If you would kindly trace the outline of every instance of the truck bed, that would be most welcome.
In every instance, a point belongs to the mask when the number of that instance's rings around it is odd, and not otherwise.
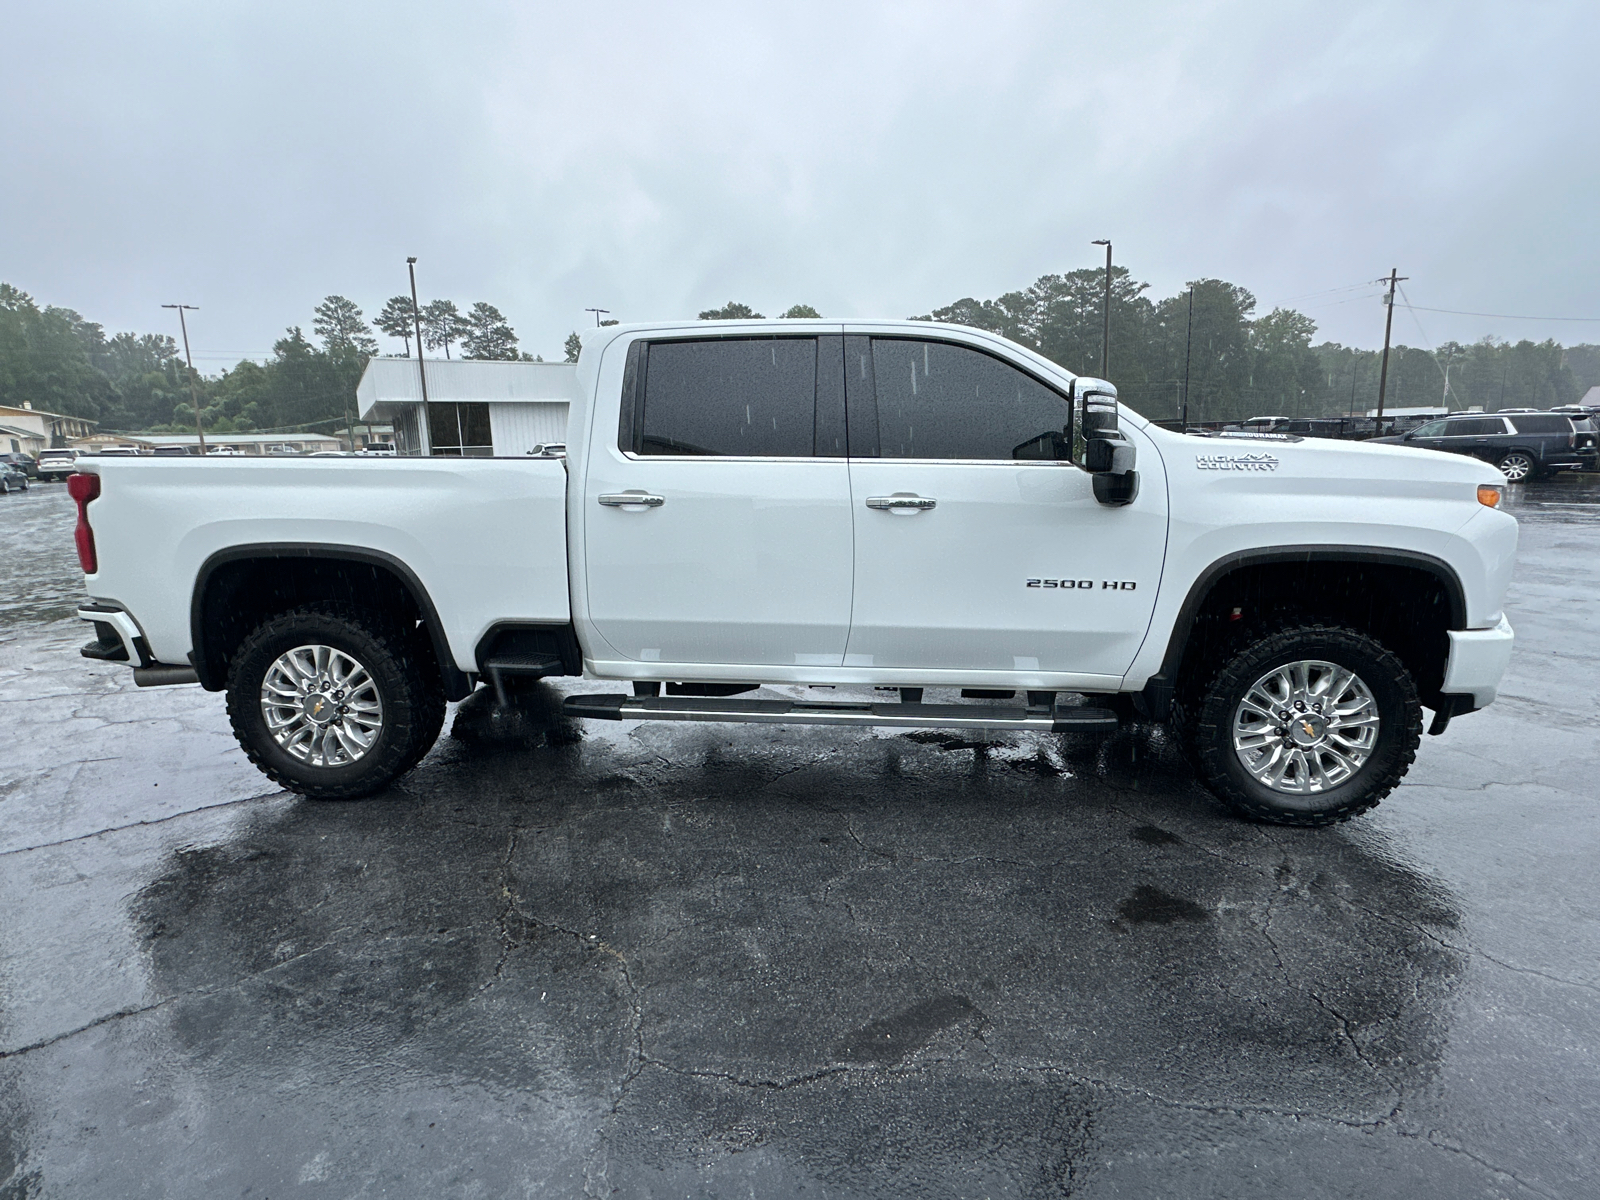
[[[492,624],[503,621],[566,622],[569,618],[564,465],[555,458],[85,458],[78,468],[101,475],[101,494],[90,509],[99,558],[97,573],[86,578],[90,598],[124,607],[140,621],[154,658],[165,663],[186,664],[192,645],[189,618],[195,580],[211,556],[256,547],[279,550],[349,547],[394,558],[414,575],[438,612],[452,655],[461,671],[476,671],[474,647]]]

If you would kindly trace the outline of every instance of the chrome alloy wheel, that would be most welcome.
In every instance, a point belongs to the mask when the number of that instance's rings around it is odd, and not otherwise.
[[[345,767],[360,760],[375,744],[383,729],[383,709],[376,683],[362,664],[344,652],[326,645],[303,645],[281,654],[266,671],[260,693],[260,707],[269,733],[286,753],[300,761],[315,767]]]
[[[1534,465],[1532,459],[1526,454],[1519,452],[1515,452],[1502,459],[1498,465],[1500,470],[1508,482],[1520,482],[1526,480],[1532,473]]]
[[[1294,794],[1323,793],[1346,782],[1364,765],[1376,747],[1381,719],[1371,689],[1352,671],[1331,662],[1308,660],[1281,665],[1256,680],[1236,709],[1233,724],[1233,744],[1240,762],[1252,777],[1273,791]]]

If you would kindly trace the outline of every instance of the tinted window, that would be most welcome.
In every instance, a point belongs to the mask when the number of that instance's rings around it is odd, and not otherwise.
[[[681,455],[805,457],[813,456],[816,401],[817,343],[813,338],[716,339],[651,343],[645,357],[643,410],[636,450],[643,455]]]
[[[1070,416],[1067,399],[1025,373],[981,351],[947,343],[908,339],[872,338],[872,361],[876,397],[878,454],[884,458],[1013,460],[1021,450],[1023,457],[1038,457],[1023,448],[1046,434],[1063,432]]]
[[[1523,434],[1567,434],[1573,432],[1568,417],[1556,415],[1520,415],[1509,418],[1516,432]]]
[[[430,403],[427,408],[431,454],[438,456],[492,456],[493,452],[488,403],[450,403]]]
[[[1504,434],[1505,430],[1503,418],[1475,418],[1455,419],[1447,422],[1446,436],[1487,436]]]
[[[1417,438],[1430,438],[1444,436],[1446,421],[1433,421],[1422,425],[1413,432]]]

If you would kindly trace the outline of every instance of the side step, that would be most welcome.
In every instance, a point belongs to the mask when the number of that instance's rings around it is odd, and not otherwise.
[[[1111,710],[1063,706],[1027,708],[957,704],[837,702],[673,697],[638,697],[620,694],[570,696],[563,703],[564,716],[613,720],[664,720],[741,723],[829,724],[840,725],[978,729],[1016,729],[1047,732],[1110,732],[1119,726],[1118,718]]]
[[[503,680],[504,675],[519,675],[537,678],[562,673],[563,665],[560,658],[553,654],[501,654],[482,662],[483,672],[488,675],[494,687],[498,703],[504,708],[508,703]]]

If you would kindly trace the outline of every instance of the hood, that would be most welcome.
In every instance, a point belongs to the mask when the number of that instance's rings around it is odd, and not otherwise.
[[[1329,439],[1285,437],[1281,435],[1213,437],[1176,433],[1151,425],[1145,432],[1158,441],[1162,455],[1171,468],[1195,467],[1205,477],[1269,474],[1280,479],[1316,479],[1326,481],[1333,490],[1358,490],[1371,494],[1400,496],[1432,493],[1442,484],[1451,492],[1457,485],[1504,484],[1504,476],[1492,465],[1471,457],[1375,440],[1352,442]]]

